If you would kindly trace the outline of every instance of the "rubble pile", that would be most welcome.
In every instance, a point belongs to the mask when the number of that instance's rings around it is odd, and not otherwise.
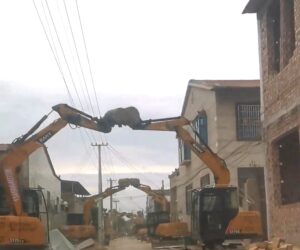
[[[278,238],[274,238],[270,241],[259,242],[252,244],[249,245],[248,250],[299,250],[300,248],[297,247],[292,244],[286,243],[284,239],[282,238],[276,237]]]

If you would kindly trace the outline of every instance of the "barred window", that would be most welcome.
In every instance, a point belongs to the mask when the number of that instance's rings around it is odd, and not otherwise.
[[[260,140],[261,136],[261,131],[260,110],[260,104],[238,104],[237,107],[237,139],[240,140]]]

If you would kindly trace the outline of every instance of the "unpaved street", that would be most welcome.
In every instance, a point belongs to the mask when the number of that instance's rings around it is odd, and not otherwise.
[[[150,243],[142,242],[132,237],[125,237],[123,238],[118,238],[110,242],[110,247],[109,245],[108,250],[152,250],[151,245]]]

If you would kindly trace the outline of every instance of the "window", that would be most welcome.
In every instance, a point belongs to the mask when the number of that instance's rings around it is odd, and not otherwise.
[[[295,17],[294,12],[294,0],[286,0],[282,1],[278,0],[274,0],[269,7],[267,15],[268,37],[267,36],[268,41],[269,65],[271,73],[277,73],[288,64],[289,60],[292,56],[295,48],[295,26],[294,21]]]
[[[179,140],[179,156],[180,164],[182,164],[187,161],[190,161],[191,159],[191,149],[181,140]]]
[[[249,208],[249,210],[255,210],[259,207],[264,206],[265,200],[265,196],[264,175],[264,171],[262,167],[239,167],[237,170],[238,177],[239,199],[239,203],[241,207],[244,207],[244,209]],[[248,186],[250,180],[255,181],[258,189],[258,193],[254,196],[251,195],[253,195],[253,191],[256,192],[252,188]]]
[[[275,144],[278,154],[278,162],[280,174],[280,180],[281,200],[281,204],[289,204],[293,203],[300,202],[300,189],[298,188],[300,183],[300,153],[299,138],[299,134],[298,130],[285,136],[281,139]]]
[[[190,185],[186,186],[186,195],[185,193],[186,197],[186,214],[191,214],[191,208],[192,192],[192,184],[188,184]]]
[[[238,104],[236,109],[237,123],[237,139],[240,140],[260,140],[261,136],[261,131],[260,110],[260,105],[258,104]]]
[[[210,184],[210,178],[209,174],[207,174],[203,176],[200,178],[200,186],[201,188],[206,186]]]
[[[199,135],[202,141],[206,144],[208,144],[208,135],[207,118],[206,113],[205,111],[201,111],[196,118],[193,123],[196,131]]]

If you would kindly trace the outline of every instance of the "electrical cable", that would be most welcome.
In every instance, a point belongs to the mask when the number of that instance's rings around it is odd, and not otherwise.
[[[62,53],[67,69],[72,83],[74,89],[80,105],[82,109],[83,110],[84,110],[83,105],[81,101],[81,99],[78,92],[70,67],[65,54],[61,41],[59,37],[57,29],[51,12],[48,2],[48,0],[45,0],[46,5],[48,10],[49,15],[54,29],[56,36],[57,39]]]
[[[136,171],[142,175],[149,183],[151,183],[158,188],[160,187],[150,179],[147,176],[147,175],[142,172],[139,171],[141,170],[136,167],[133,166],[135,165],[130,165],[130,163],[128,163],[125,157],[114,148],[110,145],[110,149],[112,149],[112,151],[124,165],[128,167],[131,166],[131,168],[135,171]]]
[[[43,22],[41,18],[40,14],[36,5],[35,0],[33,0],[33,3],[37,13],[38,17],[43,29],[45,35],[48,42],[50,48],[54,57],[56,63],[58,67],[62,78],[67,91],[68,96],[72,105],[75,105],[75,103],[72,97],[71,93],[64,75],[61,67],[60,64],[58,57],[56,57],[56,54],[52,45],[49,38],[47,33]]]
[[[90,75],[92,83],[95,96],[97,106],[98,110],[99,116],[101,116],[101,112],[99,103],[98,98],[96,92],[95,84],[94,82],[94,78],[92,73],[90,61],[87,48],[85,36],[83,31],[82,20],[81,22],[81,17],[77,0],[75,0],[77,12],[79,20],[81,31],[82,36],[85,50],[85,52],[88,64]]]
[[[76,52],[77,58],[80,68],[80,69],[85,86],[87,97],[88,95],[88,98],[90,106],[93,116],[95,116],[95,114],[91,100],[91,99],[87,85],[86,79],[85,76],[79,54],[76,41],[75,40],[74,34],[71,22],[69,16],[69,15],[66,4],[65,0],[63,0],[64,6],[64,7],[66,14],[69,26],[70,31],[72,36],[74,47]]]

